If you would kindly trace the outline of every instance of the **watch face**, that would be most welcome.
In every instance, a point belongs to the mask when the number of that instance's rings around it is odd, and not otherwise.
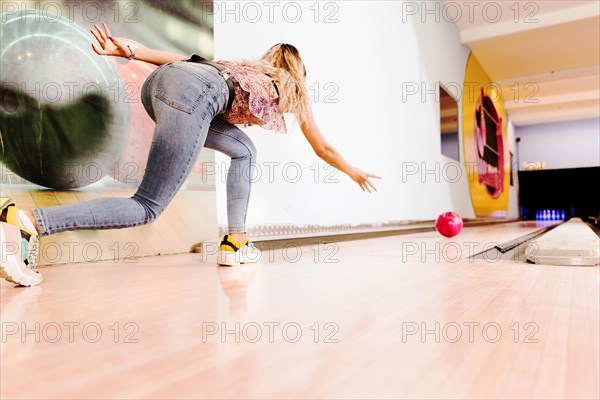
[[[493,198],[498,198],[503,191],[504,171],[503,143],[502,132],[502,120],[497,111],[492,100],[486,95],[482,89],[477,104],[475,112],[475,141],[477,158],[479,169],[479,183],[484,186],[488,194]]]

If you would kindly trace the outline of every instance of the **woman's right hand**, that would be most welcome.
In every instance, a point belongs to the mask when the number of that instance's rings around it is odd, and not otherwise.
[[[371,188],[376,191],[377,190],[369,178],[374,178],[381,179],[381,177],[364,171],[354,167],[352,171],[349,175],[354,181],[358,183],[362,190],[371,193]]]
[[[94,27],[97,30],[90,30],[98,42],[102,49],[98,49],[93,43],[92,46],[93,50],[99,55],[121,57],[130,57],[130,51],[127,46],[121,43],[117,40],[111,36],[110,31],[107,25],[103,22],[102,24],[104,29],[104,31],[94,23]]]

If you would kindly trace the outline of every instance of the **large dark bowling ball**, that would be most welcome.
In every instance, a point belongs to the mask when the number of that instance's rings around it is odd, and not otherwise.
[[[36,184],[55,189],[77,188],[91,184],[107,175],[112,165],[119,160],[128,140],[129,109],[122,79],[114,63],[110,58],[97,55],[91,48],[94,37],[77,24],[61,17],[33,11],[24,11],[12,14],[0,14],[0,161],[9,169],[21,177]]]

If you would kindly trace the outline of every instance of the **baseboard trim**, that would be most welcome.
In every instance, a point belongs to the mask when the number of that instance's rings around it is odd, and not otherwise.
[[[389,236],[402,235],[431,231],[435,231],[435,220],[423,220],[419,221],[399,221],[395,222],[353,225],[349,224],[335,225],[306,225],[302,226],[290,225],[256,225],[248,228],[248,233],[254,243],[260,248],[262,243],[268,243],[268,249],[276,249],[293,243],[297,245],[307,245],[317,243],[339,242]],[[464,226],[468,227],[515,222],[521,220],[517,218],[477,218],[464,220]],[[204,242],[195,247],[194,252],[200,253],[205,245],[210,245],[211,250],[215,248],[215,242]],[[219,226],[220,237],[227,233],[227,226]]]

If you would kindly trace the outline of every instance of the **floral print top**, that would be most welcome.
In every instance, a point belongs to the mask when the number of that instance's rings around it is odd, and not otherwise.
[[[287,129],[284,118],[278,107],[278,102],[279,96],[275,85],[272,79],[267,75],[257,71],[239,62],[214,60],[213,62],[223,66],[232,78],[235,91],[235,97],[231,108],[219,116],[226,121],[233,124],[242,124],[245,126],[254,125],[258,125],[266,129],[272,130],[283,133],[287,133]]]

